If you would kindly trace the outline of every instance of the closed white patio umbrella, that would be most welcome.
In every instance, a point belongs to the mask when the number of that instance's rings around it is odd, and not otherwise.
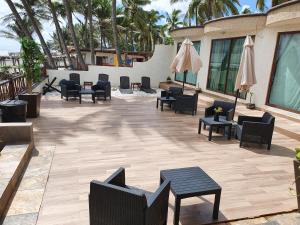
[[[255,61],[254,52],[254,43],[250,35],[249,37],[249,34],[246,38],[241,58],[240,66],[237,74],[235,86],[236,92],[235,107],[236,109],[237,100],[239,93],[240,90],[247,91],[254,85],[257,83],[256,79],[255,70],[255,66],[254,59]]]
[[[186,77],[188,70],[191,70],[194,74],[198,73],[202,65],[200,57],[197,52],[193,45],[193,44],[189,39],[185,39],[180,48],[170,67],[173,73],[174,72],[182,72],[184,73],[183,84],[183,88],[184,90],[184,85],[186,81]]]

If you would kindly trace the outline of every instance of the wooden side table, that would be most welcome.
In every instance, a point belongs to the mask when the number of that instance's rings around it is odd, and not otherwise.
[[[131,89],[134,90],[136,86],[138,90],[139,89],[141,88],[141,83],[137,82],[133,82],[132,84],[131,82]]]
[[[87,81],[85,81],[83,85],[83,88],[86,89],[86,87],[90,87],[90,89],[93,85],[93,82]]]

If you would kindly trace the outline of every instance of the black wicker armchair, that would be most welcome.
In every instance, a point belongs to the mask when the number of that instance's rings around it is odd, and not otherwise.
[[[155,193],[146,192],[146,191],[132,187],[126,186],[125,181],[125,168],[120,168],[104,182],[94,181],[90,182],[89,208],[90,220],[90,225],[167,225],[168,205],[170,186],[169,181],[166,181],[159,187]]]
[[[98,98],[103,97],[105,101],[109,97],[111,100],[111,86],[110,82],[102,81],[98,81],[96,85],[92,86],[92,90],[95,92],[94,96]]]
[[[152,89],[151,86],[150,77],[142,77],[141,80],[141,85],[140,90],[145,92],[148,93],[156,93],[156,90]]]
[[[235,104],[230,102],[220,101],[216,100],[211,107],[206,108],[205,111],[205,117],[209,117],[214,115],[214,109],[218,107],[220,107],[224,110],[222,111],[224,112],[220,113],[220,116],[229,121],[232,121],[234,117],[234,112]]]
[[[167,96],[176,98],[178,96],[182,96],[183,94],[183,89],[179,87],[169,87],[168,91],[161,91],[161,97],[167,97]]]
[[[79,91],[81,90],[81,86],[75,83],[77,82],[73,81],[62,80],[60,83],[61,89],[61,98],[65,97],[67,101],[68,101],[70,97],[75,97],[73,98],[79,97]]]
[[[262,117],[239,116],[238,121],[238,123],[236,132],[236,136],[240,141],[240,147],[242,147],[243,143],[248,142],[262,144],[267,144],[267,149],[270,150],[271,146],[272,138],[274,129],[275,119],[270,113],[266,112]]]
[[[98,76],[98,80],[101,81],[103,81],[108,82],[109,80],[109,75],[105,74],[101,74],[101,72]]]
[[[193,116],[194,115],[197,113],[198,95],[199,94],[197,94],[191,95],[185,95],[177,96],[176,99],[174,106],[175,114],[177,111],[182,112],[191,112]]]
[[[73,81],[78,85],[80,85],[80,74],[76,73],[70,73],[69,76],[70,80]]]

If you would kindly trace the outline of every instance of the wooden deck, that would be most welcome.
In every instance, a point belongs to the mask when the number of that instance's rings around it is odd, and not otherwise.
[[[299,145],[299,141],[275,132],[271,151],[255,146],[240,149],[237,140],[228,141],[222,137],[213,137],[213,142],[208,142],[206,132],[202,135],[197,134],[199,116],[203,115],[204,105],[199,102],[199,111],[197,116],[175,114],[167,109],[163,112],[155,108],[156,99],[152,97],[130,97],[118,98],[114,97],[112,101],[100,102],[95,105],[88,100],[79,106],[78,101],[66,102],[55,96],[50,96],[43,98],[40,118],[34,120],[34,132],[37,151],[42,152],[45,147],[53,146],[55,150],[47,184],[37,223],[39,225],[89,225],[88,204],[89,182],[94,179],[103,180],[120,167],[126,167],[127,183],[151,191],[155,191],[159,183],[159,171],[164,169],[194,166],[199,166],[221,185],[223,189],[222,193],[219,220],[222,221],[253,217],[296,209],[296,198],[290,195],[288,188],[293,179],[293,167],[294,147]],[[180,221],[182,225],[191,225],[211,223],[213,197],[208,196],[204,198],[194,198],[183,200]],[[168,225],[173,224],[174,198],[171,193],[169,212]]]

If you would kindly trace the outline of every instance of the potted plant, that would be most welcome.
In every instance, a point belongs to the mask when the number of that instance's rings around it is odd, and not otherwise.
[[[170,76],[168,76],[166,81],[168,82],[166,83],[172,83],[172,80]]]
[[[11,66],[4,66],[0,67],[0,80],[8,80],[12,78],[13,76],[10,72]]]
[[[215,121],[219,121],[219,117],[220,113],[224,112],[222,111],[224,110],[220,107],[218,107],[214,109],[214,119]]]
[[[250,109],[255,109],[256,107],[254,103],[252,103],[252,99],[254,94],[253,92],[248,93],[250,94],[250,103],[247,104],[247,108]]]
[[[202,89],[200,87],[199,83],[198,83],[196,88],[195,91],[196,94],[202,93]]]
[[[296,189],[295,191],[296,193],[298,205],[298,210],[300,213],[300,148],[297,148],[295,149],[296,153],[296,159],[294,161],[294,166],[295,180],[293,184],[294,185],[295,183]],[[292,191],[295,189],[292,187],[290,187],[290,190]]]
[[[31,118],[35,118],[39,116],[40,111],[41,93],[33,92],[33,87],[32,87],[34,83],[40,81],[41,71],[41,65],[44,61],[44,57],[40,50],[38,44],[34,41],[28,38],[21,38],[21,46],[22,72],[25,77],[26,81],[27,89],[25,94],[21,94],[18,96],[20,100],[28,101],[27,110],[27,117]]]

